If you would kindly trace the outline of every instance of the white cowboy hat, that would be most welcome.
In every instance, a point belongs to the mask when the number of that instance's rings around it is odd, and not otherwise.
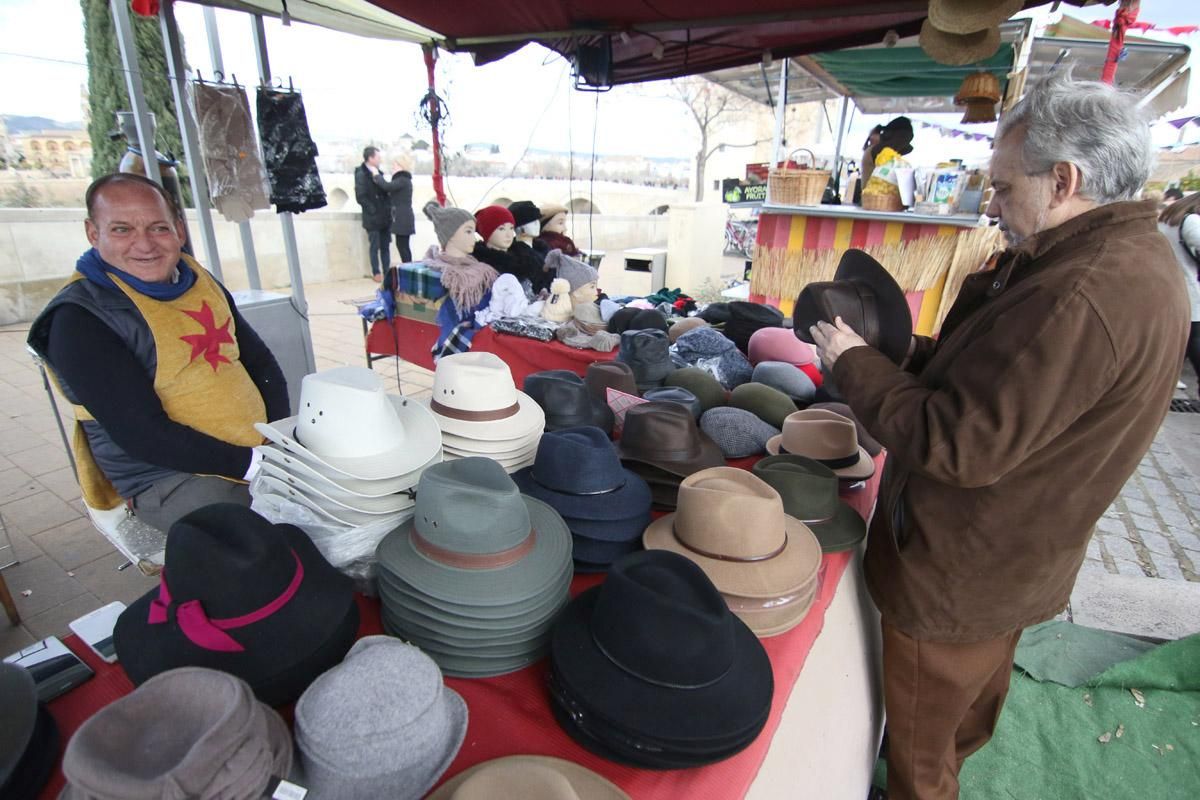
[[[471,440],[492,441],[519,438],[544,430],[545,414],[533,399],[516,388],[508,365],[495,354],[483,352],[468,352],[441,357],[436,366],[432,395],[427,402],[443,432]]]
[[[380,497],[360,497],[344,493],[329,493],[270,463],[262,463],[260,470],[260,474],[285,484],[294,489],[322,508],[336,513],[339,508],[374,515],[388,515],[410,508],[415,504],[415,494],[411,491],[391,494]]]
[[[254,448],[262,454],[264,463],[270,464],[285,472],[298,476],[314,487],[318,487],[332,497],[337,492],[357,498],[376,498],[385,497],[411,489],[416,486],[423,471],[434,463],[441,463],[443,455],[440,450],[425,464],[414,471],[390,478],[375,480],[358,479],[339,474],[325,475],[319,472],[320,465],[314,460],[310,461],[308,456],[286,450],[274,444],[265,444]]]
[[[274,478],[266,476],[258,476],[255,481],[257,494],[268,494],[295,503],[312,512],[322,519],[339,526],[358,527],[378,523],[390,516],[370,514],[342,507],[325,508],[300,491]],[[412,515],[414,509],[410,508],[392,513],[397,525]]]
[[[381,376],[367,368],[346,366],[304,376],[300,392],[299,415],[267,424],[256,423],[255,428],[269,440],[291,453],[304,456],[311,467],[328,476],[336,475],[368,480],[391,478],[413,472],[429,462],[441,447],[441,436],[437,421],[421,403],[386,393]]]

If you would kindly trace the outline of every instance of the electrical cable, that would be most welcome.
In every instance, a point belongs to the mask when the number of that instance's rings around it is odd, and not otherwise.
[[[595,98],[593,118],[593,128],[591,152],[591,162],[589,182],[589,206],[588,210],[589,230],[589,250],[595,248],[593,228],[594,210],[594,184],[596,153],[596,137],[598,126],[598,110],[600,93],[595,93]]]

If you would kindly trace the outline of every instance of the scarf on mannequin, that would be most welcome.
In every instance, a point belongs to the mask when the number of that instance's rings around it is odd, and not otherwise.
[[[492,267],[479,261],[472,256],[452,256],[432,245],[423,260],[425,266],[440,270],[442,284],[461,313],[476,307],[498,277],[497,271]]]

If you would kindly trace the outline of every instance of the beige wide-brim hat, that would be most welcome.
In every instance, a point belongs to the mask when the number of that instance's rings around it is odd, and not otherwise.
[[[780,495],[765,482],[745,470],[729,467],[716,467],[697,472],[680,482],[676,512],[653,521],[643,534],[644,548],[674,551],[699,565],[721,593],[744,598],[773,599],[800,593],[815,580],[823,555],[818,539],[804,523],[784,513]]]
[[[329,485],[320,485],[307,481],[301,476],[284,470],[275,465],[264,460],[260,468],[259,474],[281,482],[301,493],[324,509],[332,509],[335,513],[339,508],[371,515],[387,515],[410,508],[414,505],[414,494],[409,492],[400,492],[377,497],[362,497],[332,490]]]
[[[508,365],[494,353],[468,352],[441,357],[436,367],[431,397],[422,400],[433,414],[442,432],[466,439],[485,441],[495,441],[526,437],[545,428],[545,412],[529,395],[517,390]]]
[[[427,800],[497,800],[503,798],[519,798],[523,800],[630,800],[629,796],[610,781],[578,764],[552,757],[525,755],[518,755],[501,758],[475,765],[450,779],[427,796]]]
[[[336,473],[325,474],[319,471],[320,464],[305,454],[290,451],[272,443],[261,445],[255,448],[263,457],[264,463],[275,465],[281,470],[297,476],[331,496],[339,496],[336,492],[359,498],[379,498],[406,491],[416,486],[424,469],[443,460],[443,453],[440,449],[424,464],[409,473],[375,480],[360,479]]]
[[[337,526],[359,527],[383,522],[390,519],[398,525],[412,516],[415,503],[407,508],[384,514],[372,514],[330,504],[326,504],[312,497],[295,487],[272,477],[261,475],[254,482],[256,495],[263,494],[270,495],[298,505],[313,513],[320,521]]]
[[[952,34],[968,34],[986,30],[997,26],[1022,9],[1025,0],[929,0],[928,21],[938,30]]]
[[[802,622],[813,606],[821,582],[815,575],[810,584],[790,595],[767,599],[743,598],[732,595],[722,595],[730,609],[759,638],[766,638],[782,634],[794,628]]]
[[[865,449],[858,444],[857,430],[853,421],[831,411],[808,409],[790,414],[784,421],[782,433],[771,438],[766,445],[767,454],[774,456],[783,453],[811,458],[830,468],[840,479],[857,481],[871,478],[875,472],[875,463]]]
[[[927,18],[920,31],[919,44],[926,54],[937,63],[949,66],[964,66],[983,61],[996,54],[1001,45],[1000,29],[997,25],[981,31],[965,34],[948,33],[935,27]]]

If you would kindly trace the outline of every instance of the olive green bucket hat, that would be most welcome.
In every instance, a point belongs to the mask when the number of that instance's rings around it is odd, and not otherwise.
[[[781,429],[786,418],[797,410],[795,402],[786,394],[779,390],[761,383],[750,382],[736,387],[731,394],[729,405],[749,411],[774,428]]]

